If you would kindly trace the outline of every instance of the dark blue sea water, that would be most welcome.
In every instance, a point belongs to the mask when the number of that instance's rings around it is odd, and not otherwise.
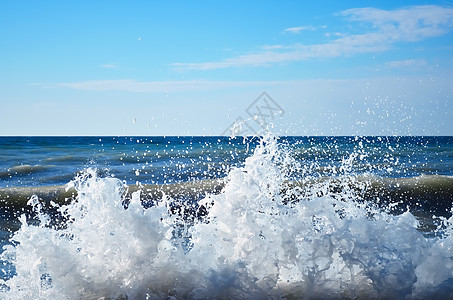
[[[76,173],[90,167],[95,167],[101,173],[110,175],[132,184],[139,182],[146,184],[154,183],[159,184],[225,177],[231,167],[242,165],[246,157],[250,156],[259,142],[258,138],[200,137],[0,137],[0,187],[59,185],[64,184],[75,178]],[[320,175],[332,175],[341,165],[344,159],[348,159],[352,155],[359,155],[353,162],[352,171],[356,173],[372,173],[380,176],[397,177],[413,177],[423,175],[453,175],[453,137],[280,137],[279,142],[289,147],[292,155],[303,164],[310,165],[315,163],[320,167],[311,171]]]
[[[355,299],[423,299],[427,297],[453,298],[453,221],[452,212],[453,190],[453,137],[393,137],[103,137],[0,137],[0,240],[2,248],[0,273],[0,299],[157,299],[252,298]]]

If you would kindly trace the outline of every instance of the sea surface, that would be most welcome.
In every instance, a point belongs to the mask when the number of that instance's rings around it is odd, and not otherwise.
[[[357,137],[185,137],[0,137],[0,299],[195,299],[218,298],[249,299],[400,299],[453,298],[453,137]]]

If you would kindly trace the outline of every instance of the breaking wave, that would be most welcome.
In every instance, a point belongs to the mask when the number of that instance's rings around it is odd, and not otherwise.
[[[75,199],[66,203],[49,202],[55,213],[47,213],[43,200],[35,194],[27,201],[35,214],[25,213],[20,217],[21,225],[4,248],[1,259],[12,268],[11,274],[1,281],[1,297],[7,299],[166,299],[170,297],[186,299],[223,298],[383,299],[422,299],[428,297],[453,298],[453,220],[450,206],[428,236],[420,228],[420,220],[407,208],[396,212],[392,209],[401,200],[391,201],[395,194],[382,195],[382,186],[405,189],[403,179],[364,179],[363,175],[357,177],[350,168],[355,155],[345,158],[336,177],[314,178],[311,171],[315,166],[294,160],[289,149],[272,138],[264,138],[241,167],[232,168],[215,191],[209,186],[189,200],[165,190],[146,198],[147,188],[132,190],[118,179],[97,177],[95,169],[88,169],[66,187],[76,191]],[[447,201],[451,177],[422,177],[411,180],[437,189],[438,183],[444,179]],[[395,193],[404,196],[409,192]]]

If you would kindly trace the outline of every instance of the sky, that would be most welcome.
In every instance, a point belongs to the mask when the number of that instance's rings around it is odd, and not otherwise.
[[[262,134],[266,132],[282,135],[453,135],[453,1],[216,1],[24,1],[2,0],[0,4],[0,136],[71,135],[199,135]]]

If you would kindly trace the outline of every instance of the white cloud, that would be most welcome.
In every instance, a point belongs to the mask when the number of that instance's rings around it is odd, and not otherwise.
[[[293,81],[221,81],[199,80],[173,81],[139,81],[131,79],[124,79],[122,80],[97,80],[68,83],[57,83],[52,86],[48,84],[42,86],[46,88],[53,87],[63,87],[81,90],[102,91],[116,91],[139,92],[169,93],[174,92],[200,91],[207,90],[212,90],[256,86],[267,86],[287,84],[291,84]]]
[[[304,45],[300,44],[263,46],[261,52],[250,54],[246,54],[219,61],[195,63],[175,63],[171,65],[176,69],[187,70],[205,70],[247,66],[264,66],[279,63],[284,63],[315,58],[325,58],[383,51],[390,49],[396,42],[413,42],[432,37],[439,36],[448,32],[453,29],[453,9],[432,5],[408,7],[391,11],[387,11],[374,8],[356,8],[343,11],[339,14],[351,22],[363,22],[372,25],[372,30],[357,34],[338,33],[333,35],[334,39],[325,43]],[[290,32],[297,33],[309,27],[291,27],[285,30]]]
[[[262,47],[260,47],[264,50],[270,50],[283,49],[287,48],[287,46],[281,45],[266,45]]]
[[[288,32],[296,34],[300,33],[302,31],[313,31],[317,29],[313,26],[309,25],[307,26],[303,26],[287,28],[284,31],[284,32]]]
[[[412,59],[408,59],[406,60],[392,61],[386,62],[386,64],[385,65],[391,68],[405,68],[419,66],[426,66],[427,64],[428,63],[424,60]]]
[[[187,70],[206,70],[246,66],[264,66],[276,63],[282,63],[295,61],[299,61],[312,58],[320,58],[335,57],[345,55],[351,55],[361,53],[383,51],[388,49],[388,45],[379,43],[368,43],[368,40],[371,38],[377,41],[383,39],[379,36],[369,35],[360,35],[350,36],[335,40],[329,43],[309,45],[296,44],[289,47],[273,47],[269,48],[263,47],[270,50],[253,54],[243,55],[216,62],[194,63],[175,63],[171,65],[176,69]]]
[[[388,42],[401,41],[417,41],[426,38],[438,36],[446,33],[453,28],[453,8],[446,8],[434,5],[426,5],[424,6],[416,6],[389,11],[373,8],[356,8],[343,11],[341,15],[345,16],[348,20],[365,22],[370,23],[381,33],[385,36]]]
[[[100,66],[102,68],[113,69],[118,67],[118,65],[114,64],[104,64]]]

